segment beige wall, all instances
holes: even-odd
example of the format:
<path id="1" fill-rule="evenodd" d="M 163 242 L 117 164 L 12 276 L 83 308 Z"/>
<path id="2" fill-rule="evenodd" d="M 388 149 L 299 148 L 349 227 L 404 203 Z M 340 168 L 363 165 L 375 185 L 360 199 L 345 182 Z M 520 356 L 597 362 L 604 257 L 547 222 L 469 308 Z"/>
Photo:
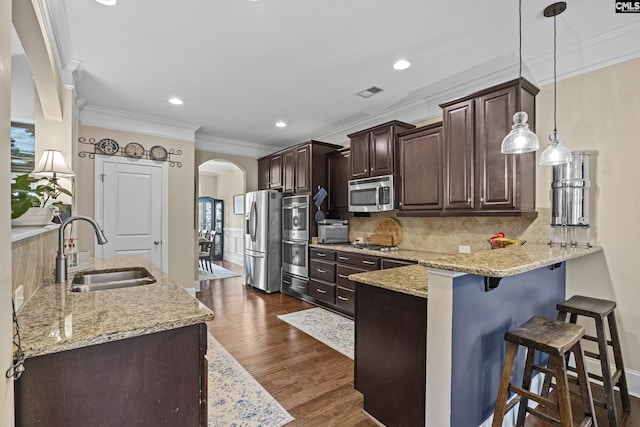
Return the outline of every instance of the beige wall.
<path id="1" fill-rule="evenodd" d="M 245 175 L 245 188 L 246 192 L 258 190 L 257 159 L 248 157 L 213 152 L 201 150 L 195 150 L 195 163 L 196 167 L 209 160 L 215 160 L 226 161 L 235 164 Z"/>
<path id="2" fill-rule="evenodd" d="M 79 125 L 78 137 L 93 138 L 97 141 L 104 138 L 111 138 L 123 146 L 132 141 L 138 142 L 147 149 L 158 144 L 168 149 L 182 150 L 182 155 L 172 155 L 172 159 L 181 162 L 182 167 L 168 167 L 168 204 L 169 208 L 168 217 L 169 230 L 168 255 L 169 259 L 168 274 L 185 287 L 192 287 L 195 279 L 194 272 L 195 260 L 195 230 L 194 213 L 196 193 L 194 175 L 194 143 L 191 142 L 101 128 Z M 76 213 L 94 217 L 94 159 L 77 157 L 76 162 L 77 184 Z M 93 251 L 93 233 L 90 227 L 79 227 L 80 250 Z M 76 142 L 78 151 L 92 151 L 92 147 Z"/>
<path id="3" fill-rule="evenodd" d="M 11 365 L 13 357 L 12 332 L 12 318 L 11 249 L 10 213 L 3 201 L 0 211 L 0 255 L 0 286 L 0 374 L 0 426 L 14 426 L 13 380 L 6 378 L 4 374 Z M 11 101 L 11 32 L 12 0 L 0 0 L 0 141 L 10 141 Z M 10 197 L 10 144 L 4 142 L 0 147 L 0 200 L 7 201 Z"/>
<path id="4" fill-rule="evenodd" d="M 244 171 L 238 170 L 222 174 L 215 177 L 203 175 L 200 175 L 200 196 L 210 196 L 215 198 L 224 200 L 224 226 L 230 228 L 243 229 L 243 215 L 235 215 L 233 212 L 233 196 L 239 194 L 245 194 Z"/>
<path id="5" fill-rule="evenodd" d="M 592 232 L 597 244 L 604 248 L 604 253 L 568 264 L 568 280 L 567 295 L 580 294 L 615 300 L 617 304 L 617 315 L 626 367 L 640 371 L 640 319 L 638 305 L 640 301 L 640 280 L 636 268 L 640 230 L 636 223 L 640 209 L 638 185 L 640 181 L 640 147 L 637 129 L 640 116 L 640 58 L 557 82 L 557 124 L 564 143 L 573 151 L 591 151 L 591 191 L 592 207 L 590 211 Z M 546 146 L 547 136 L 553 128 L 553 85 L 543 86 L 538 98 L 537 119 L 537 133 L 542 146 Z M 549 197 L 551 169 L 539 167 L 537 183 L 538 206 L 550 206 Z"/>

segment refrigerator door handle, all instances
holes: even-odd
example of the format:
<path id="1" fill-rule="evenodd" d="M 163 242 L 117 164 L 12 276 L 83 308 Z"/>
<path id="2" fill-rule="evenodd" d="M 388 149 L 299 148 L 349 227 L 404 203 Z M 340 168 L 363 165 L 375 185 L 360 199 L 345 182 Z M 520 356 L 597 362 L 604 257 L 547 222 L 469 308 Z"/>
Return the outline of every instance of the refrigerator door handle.
<path id="1" fill-rule="evenodd" d="M 257 225 L 257 212 L 256 201 L 252 202 L 251 211 L 251 220 L 252 220 L 251 224 L 252 228 L 251 233 L 251 238 L 254 243 L 256 241 Z"/>
<path id="2" fill-rule="evenodd" d="M 254 258 L 264 258 L 264 256 L 262 255 L 252 255 L 254 254 L 247 253 L 247 256 Z"/>

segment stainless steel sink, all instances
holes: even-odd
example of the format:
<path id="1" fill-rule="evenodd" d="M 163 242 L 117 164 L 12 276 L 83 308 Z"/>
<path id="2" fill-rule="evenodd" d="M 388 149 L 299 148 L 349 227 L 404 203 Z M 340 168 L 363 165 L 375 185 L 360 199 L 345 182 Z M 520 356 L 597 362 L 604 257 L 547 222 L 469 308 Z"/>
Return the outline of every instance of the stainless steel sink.
<path id="1" fill-rule="evenodd" d="M 78 292 L 83 292 L 145 285 L 155 283 L 156 279 L 143 267 L 132 267 L 128 268 L 121 268 L 102 270 L 96 270 L 84 271 L 76 273 L 72 281 L 71 291 Z"/>

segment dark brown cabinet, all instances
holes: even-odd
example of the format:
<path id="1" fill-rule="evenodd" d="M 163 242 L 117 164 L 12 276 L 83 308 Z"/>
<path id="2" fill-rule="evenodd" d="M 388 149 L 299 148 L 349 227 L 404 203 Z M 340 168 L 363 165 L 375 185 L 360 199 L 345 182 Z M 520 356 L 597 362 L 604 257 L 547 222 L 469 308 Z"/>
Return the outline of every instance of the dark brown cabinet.
<path id="1" fill-rule="evenodd" d="M 399 178 L 400 199 L 399 206 L 401 211 L 439 210 L 443 209 L 443 135 L 442 122 L 414 129 L 400 134 L 398 138 Z"/>
<path id="2" fill-rule="evenodd" d="M 280 153 L 258 159 L 258 190 L 271 189 L 278 189 L 282 187 L 282 156 Z"/>
<path id="3" fill-rule="evenodd" d="M 44 355 L 26 359 L 24 375 L 15 383 L 15 404 L 16 426 L 33 426 L 37 425 L 70 426 L 102 425 L 106 426 L 145 425 L 203 426 L 207 424 L 207 331 L 205 323 L 191 326 Z"/>
<path id="4" fill-rule="evenodd" d="M 317 165 L 311 165 L 311 154 L 313 145 L 310 143 L 295 148 L 295 172 L 294 193 L 301 193 L 312 191 L 311 184 L 311 175 L 312 171 L 315 167 L 324 168 L 323 155 L 321 160 L 319 157 Z"/>
<path id="5" fill-rule="evenodd" d="M 354 179 L 394 174 L 395 172 L 395 143 L 398 134 L 415 127 L 414 125 L 398 121 L 392 121 L 387 123 L 383 124 L 348 135 L 350 142 L 350 179 Z"/>
<path id="6" fill-rule="evenodd" d="M 513 115 L 516 111 L 517 101 L 518 80 L 514 80 L 442 105 L 443 111 L 444 149 L 444 211 L 448 214 L 454 214 L 511 215 L 535 215 L 535 152 L 516 155 L 505 155 L 500 152 L 502 140 L 511 129 Z M 529 126 L 535 132 L 535 96 L 539 90 L 523 78 L 522 83 L 522 108 L 529 116 Z"/>
<path id="7" fill-rule="evenodd" d="M 427 299 L 364 284 L 358 283 L 356 293 L 355 332 L 354 385 L 364 396 L 364 410 L 386 426 L 425 426 L 426 371 Z"/>
<path id="8" fill-rule="evenodd" d="M 296 163 L 295 156 L 295 152 L 292 148 L 282 154 L 283 162 L 283 192 L 288 193 L 293 193 L 295 189 L 295 169 Z"/>
<path id="9" fill-rule="evenodd" d="M 348 213 L 348 190 L 349 170 L 350 149 L 346 148 L 327 154 L 328 194 L 327 218 L 341 218 Z"/>
<path id="10" fill-rule="evenodd" d="M 267 157 L 258 159 L 258 190 L 270 189 L 270 159 Z"/>

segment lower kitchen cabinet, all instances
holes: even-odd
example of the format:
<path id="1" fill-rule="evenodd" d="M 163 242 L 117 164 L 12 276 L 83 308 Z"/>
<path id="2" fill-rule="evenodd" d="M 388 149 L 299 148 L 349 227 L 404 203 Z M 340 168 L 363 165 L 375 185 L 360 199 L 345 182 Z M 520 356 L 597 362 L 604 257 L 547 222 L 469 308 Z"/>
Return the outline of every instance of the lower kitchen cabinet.
<path id="1" fill-rule="evenodd" d="M 336 285 L 332 283 L 323 282 L 319 280 L 311 279 L 309 281 L 309 295 L 318 300 L 326 303 L 331 305 L 335 305 Z"/>
<path id="2" fill-rule="evenodd" d="M 52 425 L 69 427 L 93 425 L 108 426 L 156 426 L 163 425 L 186 426 L 207 426 L 207 420 L 207 329 L 205 323 L 161 332 L 29 358 L 25 360 L 25 372 L 15 383 L 15 410 L 16 426 Z"/>
<path id="3" fill-rule="evenodd" d="M 425 426 L 426 373 L 427 299 L 360 283 L 356 283 L 354 385 L 364 396 L 364 410 L 387 427 L 402 426 Z"/>

